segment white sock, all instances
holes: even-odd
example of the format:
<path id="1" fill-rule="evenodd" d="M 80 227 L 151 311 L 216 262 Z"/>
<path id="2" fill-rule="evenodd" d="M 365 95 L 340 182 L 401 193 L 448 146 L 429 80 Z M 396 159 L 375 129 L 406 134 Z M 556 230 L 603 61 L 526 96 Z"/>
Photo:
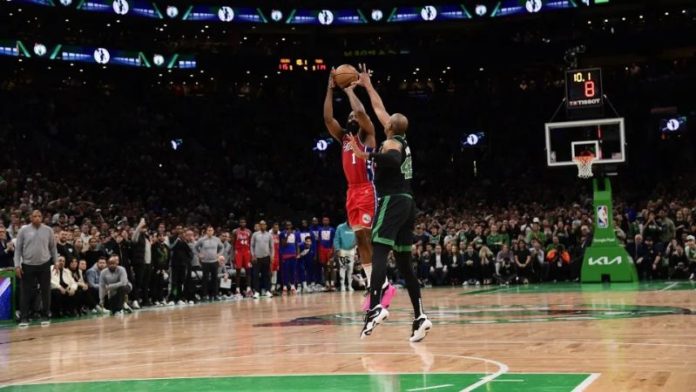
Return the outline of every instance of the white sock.
<path id="1" fill-rule="evenodd" d="M 367 287 L 370 287 L 370 282 L 372 270 L 372 264 L 370 264 L 364 266 L 364 270 L 366 274 L 366 277 Z"/>

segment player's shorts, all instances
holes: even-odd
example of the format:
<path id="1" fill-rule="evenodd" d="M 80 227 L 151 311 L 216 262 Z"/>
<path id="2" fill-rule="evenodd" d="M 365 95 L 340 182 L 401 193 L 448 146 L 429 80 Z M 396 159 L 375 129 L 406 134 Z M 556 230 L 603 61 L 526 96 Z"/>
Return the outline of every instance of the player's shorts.
<path id="1" fill-rule="evenodd" d="M 318 250 L 319 262 L 326 265 L 333 255 L 333 248 L 324 248 L 326 247 L 319 246 Z"/>
<path id="2" fill-rule="evenodd" d="M 396 252 L 410 252 L 412 247 L 414 237 L 413 228 L 415 223 L 416 211 L 415 201 L 411 195 L 405 194 L 397 194 L 393 195 L 388 195 L 380 198 L 377 213 L 377 219 L 372 234 L 372 242 L 391 246 Z"/>
<path id="3" fill-rule="evenodd" d="M 280 259 L 279 255 L 274 255 L 274 256 L 271 262 L 271 271 L 274 272 L 278 271 L 280 266 Z"/>
<path id="4" fill-rule="evenodd" d="M 250 268 L 251 266 L 251 255 L 250 250 L 241 249 L 235 251 L 235 269 Z"/>
<path id="5" fill-rule="evenodd" d="M 363 184 L 349 185 L 346 200 L 346 208 L 348 223 L 353 230 L 357 230 L 365 228 L 370 229 L 373 227 L 373 222 L 375 214 L 376 200 L 376 196 L 374 187 L 372 183 L 365 183 Z"/>

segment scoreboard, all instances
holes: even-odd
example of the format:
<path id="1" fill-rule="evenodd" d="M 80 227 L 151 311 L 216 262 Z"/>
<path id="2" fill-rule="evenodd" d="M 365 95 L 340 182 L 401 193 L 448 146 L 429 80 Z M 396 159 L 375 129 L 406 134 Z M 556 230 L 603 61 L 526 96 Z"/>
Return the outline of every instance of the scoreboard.
<path id="1" fill-rule="evenodd" d="M 573 109 L 594 108 L 603 106 L 604 98 L 602 86 L 602 74 L 600 68 L 588 68 L 590 69 L 570 70 L 566 71 L 566 105 L 567 109 Z"/>

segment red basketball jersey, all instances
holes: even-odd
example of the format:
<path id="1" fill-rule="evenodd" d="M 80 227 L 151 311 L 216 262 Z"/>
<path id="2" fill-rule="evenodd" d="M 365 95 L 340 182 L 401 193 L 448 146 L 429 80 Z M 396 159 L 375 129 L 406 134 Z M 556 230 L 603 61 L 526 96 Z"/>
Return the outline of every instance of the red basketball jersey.
<path id="1" fill-rule="evenodd" d="M 235 241 L 235 250 L 250 250 L 251 235 L 251 231 L 248 229 L 236 229 L 235 232 L 236 236 Z"/>
<path id="2" fill-rule="evenodd" d="M 342 138 L 342 162 L 344 172 L 348 185 L 369 183 L 373 181 L 374 175 L 372 161 L 361 159 L 355 156 L 350 147 L 348 135 Z M 363 151 L 368 152 L 372 152 L 373 149 L 364 145 L 358 138 L 356 138 L 358 147 Z"/>

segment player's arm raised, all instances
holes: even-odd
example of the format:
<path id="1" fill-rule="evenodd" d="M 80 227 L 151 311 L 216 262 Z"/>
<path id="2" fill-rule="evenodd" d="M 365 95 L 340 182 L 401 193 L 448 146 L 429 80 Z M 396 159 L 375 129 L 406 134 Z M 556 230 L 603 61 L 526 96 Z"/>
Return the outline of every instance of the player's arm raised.
<path id="1" fill-rule="evenodd" d="M 342 129 L 340 125 L 333 115 L 333 90 L 335 86 L 334 81 L 334 69 L 332 69 L 329 76 L 327 91 L 324 103 L 324 107 L 323 111 L 324 121 L 328 131 L 336 140 L 341 141 L 342 133 Z"/>
<path id="2" fill-rule="evenodd" d="M 373 159 L 378 166 L 385 167 L 399 167 L 401 164 L 401 154 L 402 144 L 396 140 L 388 139 L 382 144 L 381 152 L 377 153 L 368 153 L 363 151 L 359 148 L 355 139 L 352 135 L 349 135 L 350 140 L 349 145 L 356 157 L 364 160 Z"/>
<path id="3" fill-rule="evenodd" d="M 359 65 L 360 71 L 358 82 L 354 82 L 355 85 L 359 85 L 364 87 L 368 93 L 374 111 L 381 124 L 386 128 L 390 117 L 389 113 L 386 110 L 381 98 L 371 82 L 370 73 L 365 64 Z"/>
<path id="4" fill-rule="evenodd" d="M 353 112 L 362 132 L 361 139 L 369 144 L 370 147 L 374 147 L 376 143 L 375 138 L 375 128 L 373 123 L 367 113 L 363 104 L 355 93 L 354 89 L 357 84 L 354 83 L 344 89 L 344 90 L 347 95 Z"/>

